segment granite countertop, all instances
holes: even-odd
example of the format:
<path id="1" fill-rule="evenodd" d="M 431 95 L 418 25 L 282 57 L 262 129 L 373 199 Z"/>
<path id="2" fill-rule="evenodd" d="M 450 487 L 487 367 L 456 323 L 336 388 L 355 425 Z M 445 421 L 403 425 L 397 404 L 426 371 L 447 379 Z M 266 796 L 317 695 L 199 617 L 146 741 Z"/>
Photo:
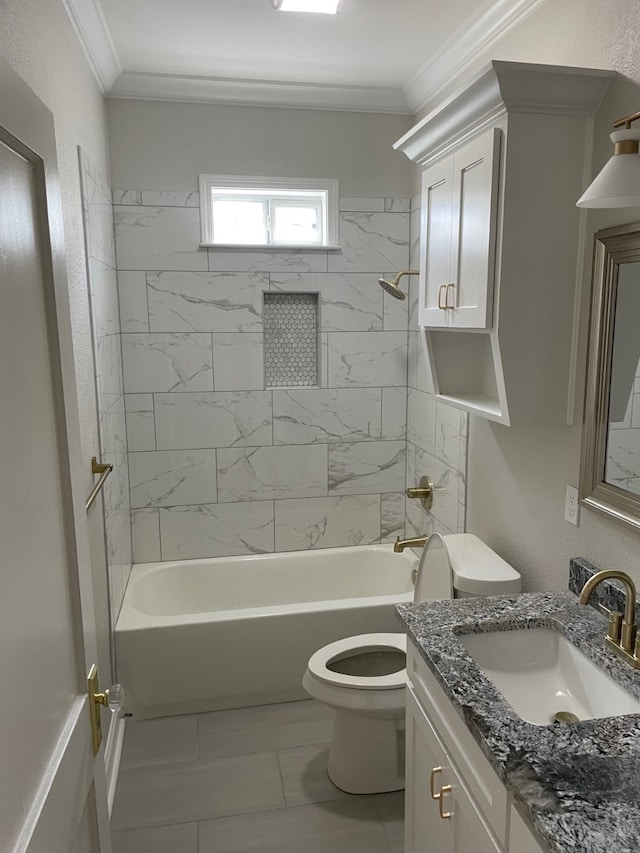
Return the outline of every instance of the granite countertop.
<path id="1" fill-rule="evenodd" d="M 640 700 L 640 674 L 604 649 L 607 619 L 596 609 L 579 605 L 574 594 L 568 593 L 539 593 L 481 599 L 469 599 L 397 606 L 398 614 L 413 642 L 501 779 L 523 807 L 540 837 L 554 853 L 603 853 L 637 850 L 640 843 L 640 714 L 540 727 L 523 721 L 481 671 L 456 637 L 465 634 L 542 627 L 558 630 L 632 695 Z M 570 588 L 579 588 L 595 568 L 585 561 L 571 560 Z M 621 599 L 615 584 L 602 584 L 594 598 L 611 606 Z"/>

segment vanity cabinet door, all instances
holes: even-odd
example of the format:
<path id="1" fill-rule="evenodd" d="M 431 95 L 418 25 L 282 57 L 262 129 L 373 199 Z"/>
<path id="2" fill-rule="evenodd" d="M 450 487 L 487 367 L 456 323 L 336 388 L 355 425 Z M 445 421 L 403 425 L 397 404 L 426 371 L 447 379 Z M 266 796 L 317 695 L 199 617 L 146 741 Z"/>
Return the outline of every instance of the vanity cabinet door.
<path id="1" fill-rule="evenodd" d="M 482 134 L 423 172 L 422 185 L 419 324 L 430 328 L 490 328 L 492 323 L 500 145 L 500 130 L 496 128 Z"/>
<path id="2" fill-rule="evenodd" d="M 548 853 L 548 848 L 543 846 L 543 842 L 536 839 L 514 806 L 511 806 L 511 814 L 509 840 L 509 853 Z"/>
<path id="3" fill-rule="evenodd" d="M 435 793 L 439 792 L 441 786 L 452 782 L 446 755 L 424 712 L 414 697 L 412 690 L 407 688 L 406 723 L 406 795 L 405 818 L 405 853 L 450 853 L 450 841 L 447 837 L 445 824 L 448 822 L 440 817 L 438 802 L 432 798 L 430 787 L 432 783 Z"/>
<path id="4" fill-rule="evenodd" d="M 446 844 L 447 853 L 503 853 L 503 849 L 494 838 L 463 785 L 458 775 L 454 772 L 450 791 L 445 789 L 442 794 L 442 813 L 451 816 L 444 819 Z"/>
<path id="5" fill-rule="evenodd" d="M 408 687 L 406 709 L 406 770 L 405 853 L 503 853 L 503 849 L 495 839 L 463 784 L 454 764 L 442 744 L 423 708 L 415 696 L 412 687 Z"/>

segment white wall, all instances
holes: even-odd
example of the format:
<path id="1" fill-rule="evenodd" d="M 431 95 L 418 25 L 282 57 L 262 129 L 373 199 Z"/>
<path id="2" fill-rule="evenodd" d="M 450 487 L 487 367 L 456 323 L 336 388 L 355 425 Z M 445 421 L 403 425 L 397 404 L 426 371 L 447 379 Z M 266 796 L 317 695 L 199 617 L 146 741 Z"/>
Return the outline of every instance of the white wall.
<path id="1" fill-rule="evenodd" d="M 339 179 L 341 196 L 406 198 L 410 196 L 411 168 L 404 155 L 393 151 L 392 145 L 412 124 L 408 117 L 358 113 L 126 100 L 112 99 L 107 103 L 113 187 L 176 190 L 197 190 L 198 173 L 243 174 L 306 177 L 334 177 Z"/>
<path id="2" fill-rule="evenodd" d="M 601 566 L 626 570 L 640 581 L 640 537 L 582 508 L 578 529 L 563 520 L 565 485 L 578 483 L 581 433 L 580 425 L 549 430 L 505 428 L 472 417 L 470 424 L 467 506 L 467 530 L 482 537 L 523 573 L 527 590 L 565 588 L 569 556 L 581 555 Z M 610 155 L 609 131 L 613 120 L 638 109 L 640 98 L 640 54 L 637 49 L 640 26 L 640 8 L 636 0 L 550 0 L 498 42 L 466 72 L 472 74 L 492 59 L 497 59 L 606 68 L 617 70 L 623 77 L 613 83 L 596 120 L 594 175 Z M 592 234 L 600 227 L 640 220 L 640 209 L 630 209 L 589 215 L 586 253 L 585 300 L 588 304 Z M 582 357 L 577 387 L 584 389 L 584 361 Z M 452 80 L 448 92 L 463 84 L 463 79 Z M 586 329 L 586 310 L 582 319 L 582 332 Z"/>
<path id="3" fill-rule="evenodd" d="M 9 62 L 53 113 L 55 122 L 66 251 L 80 412 L 82 445 L 87 495 L 94 481 L 89 461 L 98 448 L 93 358 L 91 342 L 77 145 L 81 145 L 104 176 L 109 174 L 104 107 L 104 101 L 92 75 L 60 0 L 4 0 L 0 5 L 0 55 Z M 108 633 L 108 598 L 105 564 L 103 523 L 98 503 L 89 518 L 99 643 L 99 661 L 103 683 L 107 683 L 110 671 Z"/>

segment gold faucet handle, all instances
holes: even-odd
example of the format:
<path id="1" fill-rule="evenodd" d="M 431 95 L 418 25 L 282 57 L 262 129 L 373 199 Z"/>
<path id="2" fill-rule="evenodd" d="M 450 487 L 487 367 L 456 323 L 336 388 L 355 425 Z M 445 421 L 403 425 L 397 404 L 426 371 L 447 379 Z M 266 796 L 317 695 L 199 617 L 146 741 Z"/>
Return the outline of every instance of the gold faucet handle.
<path id="1" fill-rule="evenodd" d="M 428 475 L 424 475 L 420 479 L 419 483 L 417 487 L 411 487 L 406 489 L 406 493 L 407 497 L 421 500 L 422 507 L 426 510 L 429 510 L 433 503 L 433 499 L 434 487 Z"/>
<path id="2" fill-rule="evenodd" d="M 609 618 L 607 636 L 613 641 L 618 643 L 620 642 L 622 626 L 622 613 L 616 610 L 608 611 Z"/>

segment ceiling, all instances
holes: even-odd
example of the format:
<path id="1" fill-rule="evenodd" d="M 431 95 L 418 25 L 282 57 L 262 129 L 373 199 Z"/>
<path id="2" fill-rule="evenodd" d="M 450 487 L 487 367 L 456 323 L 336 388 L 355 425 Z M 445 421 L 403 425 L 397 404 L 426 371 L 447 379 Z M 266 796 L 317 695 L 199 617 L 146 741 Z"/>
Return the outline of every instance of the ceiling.
<path id="1" fill-rule="evenodd" d="M 426 98 L 425 80 L 433 90 L 434 73 L 444 81 L 476 52 L 545 0 L 345 0 L 343 10 L 335 16 L 279 12 L 266 0 L 128 0 L 63 1 L 104 91 L 111 96 L 284 105 L 406 113 L 416 110 Z"/>

